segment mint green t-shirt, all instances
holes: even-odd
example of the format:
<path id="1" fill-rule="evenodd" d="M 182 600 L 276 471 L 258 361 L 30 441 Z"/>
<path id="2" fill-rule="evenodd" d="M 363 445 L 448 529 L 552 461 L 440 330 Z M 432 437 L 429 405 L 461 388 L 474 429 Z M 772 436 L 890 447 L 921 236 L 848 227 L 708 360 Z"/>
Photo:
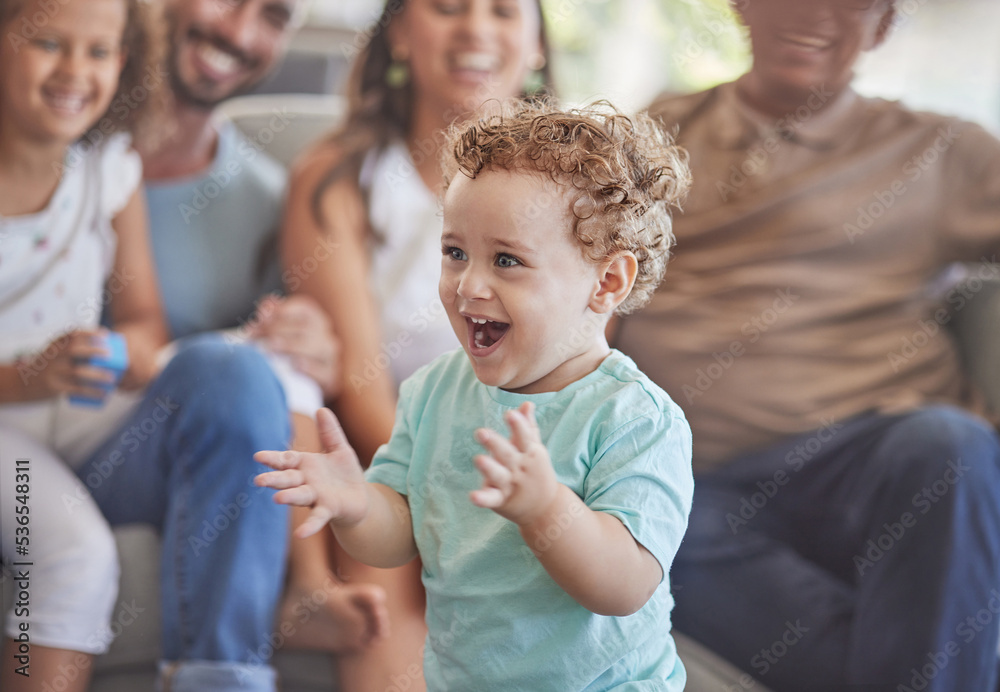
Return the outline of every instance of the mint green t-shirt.
<path id="1" fill-rule="evenodd" d="M 595 371 L 557 392 L 528 395 L 515 394 L 479 383 L 462 349 L 436 359 L 402 383 L 393 437 L 379 449 L 367 474 L 368 481 L 385 484 L 408 498 L 426 591 L 428 633 L 424 667 L 428 690 L 563 692 L 609 690 L 683 690 L 686 676 L 669 631 L 672 602 L 667 575 L 687 525 L 693 490 L 690 429 L 681 409 L 625 356 L 614 350 Z M 529 400 L 536 404 L 536 418 L 558 478 L 580 496 L 591 509 L 615 515 L 661 564 L 665 577 L 648 603 L 629 617 L 599 616 L 579 605 L 554 582 L 524 542 L 515 524 L 470 502 L 469 493 L 482 484 L 472 458 L 485 450 L 473 439 L 474 429 L 485 426 L 509 435 L 503 414 Z"/>

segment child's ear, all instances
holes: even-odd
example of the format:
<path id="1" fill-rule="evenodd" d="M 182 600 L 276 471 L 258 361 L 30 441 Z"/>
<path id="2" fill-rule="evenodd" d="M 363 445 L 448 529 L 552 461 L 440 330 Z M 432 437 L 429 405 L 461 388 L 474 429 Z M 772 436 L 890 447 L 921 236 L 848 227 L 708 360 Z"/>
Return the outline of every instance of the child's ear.
<path id="1" fill-rule="evenodd" d="M 637 275 L 638 263 L 634 254 L 629 251 L 621 251 L 600 265 L 598 282 L 589 304 L 590 309 L 599 314 L 610 314 L 627 298 L 631 291 Z"/>

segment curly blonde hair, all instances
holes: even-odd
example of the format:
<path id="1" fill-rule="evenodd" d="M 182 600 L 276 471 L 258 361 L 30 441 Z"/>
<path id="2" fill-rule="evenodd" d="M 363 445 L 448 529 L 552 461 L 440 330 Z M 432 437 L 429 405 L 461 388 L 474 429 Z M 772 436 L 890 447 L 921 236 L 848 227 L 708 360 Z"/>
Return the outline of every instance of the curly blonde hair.
<path id="1" fill-rule="evenodd" d="M 159 2 L 147 0 L 122 0 L 126 9 L 127 17 L 122 39 L 122 49 L 127 57 L 119 78 L 118 87 L 106 111 L 82 138 L 94 143 L 114 132 L 130 132 L 137 143 L 155 141 L 169 95 L 166 81 L 158 67 L 162 67 L 165 53 L 165 39 Z M 29 40 L 40 27 L 44 27 L 46 16 L 70 0 L 62 0 L 58 3 L 50 3 L 47 9 L 34 13 L 31 18 L 23 17 L 20 25 L 14 23 L 22 14 L 28 0 L 0 0 L 0 31 L 5 39 L 15 43 Z"/>
<path id="2" fill-rule="evenodd" d="M 573 232 L 590 261 L 600 263 L 623 251 L 631 252 L 639 262 L 637 276 L 631 294 L 616 308 L 616 314 L 628 314 L 645 306 L 663 277 L 673 239 L 670 207 L 678 208 L 691 183 L 686 151 L 673 144 L 672 136 L 646 114 L 627 117 L 604 100 L 579 109 L 560 110 L 550 101 L 489 103 L 492 114 L 450 128 L 443 163 L 446 187 L 459 172 L 473 179 L 484 169 L 536 172 L 547 176 L 557 184 L 575 189 L 579 193 L 572 197 Z"/>

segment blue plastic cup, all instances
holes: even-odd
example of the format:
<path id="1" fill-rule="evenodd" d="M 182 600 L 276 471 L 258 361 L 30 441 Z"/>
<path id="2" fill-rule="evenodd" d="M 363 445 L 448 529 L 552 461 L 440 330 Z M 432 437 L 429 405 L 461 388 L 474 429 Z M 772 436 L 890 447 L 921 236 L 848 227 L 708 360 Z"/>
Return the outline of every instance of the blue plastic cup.
<path id="1" fill-rule="evenodd" d="M 110 332 L 103 336 L 102 345 L 108 350 L 108 355 L 103 357 L 92 357 L 85 360 L 89 365 L 104 369 L 114 374 L 114 382 L 108 382 L 92 383 L 95 387 L 103 389 L 107 394 L 114 390 L 128 366 L 127 346 L 122 334 L 114 332 Z M 94 407 L 101 407 L 104 403 L 104 398 L 93 398 L 75 395 L 68 397 L 72 404 Z"/>

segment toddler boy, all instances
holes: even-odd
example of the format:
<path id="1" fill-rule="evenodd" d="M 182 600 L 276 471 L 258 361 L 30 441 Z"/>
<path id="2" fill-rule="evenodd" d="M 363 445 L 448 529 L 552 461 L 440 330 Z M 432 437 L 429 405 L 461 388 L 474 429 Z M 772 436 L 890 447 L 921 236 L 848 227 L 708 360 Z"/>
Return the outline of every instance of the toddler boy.
<path id="1" fill-rule="evenodd" d="M 379 567 L 401 566 L 418 554 L 422 560 L 429 632 L 424 669 L 428 690 L 683 690 L 686 676 L 670 635 L 668 571 L 686 527 L 692 493 L 690 430 L 681 410 L 626 357 L 608 346 L 604 332 L 611 315 L 641 308 L 663 276 L 672 238 L 669 206 L 676 205 L 689 183 L 685 156 L 647 116 L 627 118 L 604 106 L 565 112 L 519 102 L 504 105 L 498 114 L 452 131 L 446 170 L 440 297 L 464 349 L 440 357 L 402 384 L 394 431 L 365 474 L 331 412 L 323 408 L 317 416 L 326 453 L 259 452 L 256 459 L 277 470 L 257 477 L 260 484 L 279 489 L 275 501 L 312 507 L 312 517 L 297 532 L 307 536 L 329 522 L 342 546 L 358 560 Z M 505 422 L 510 438 L 495 432 Z"/>

